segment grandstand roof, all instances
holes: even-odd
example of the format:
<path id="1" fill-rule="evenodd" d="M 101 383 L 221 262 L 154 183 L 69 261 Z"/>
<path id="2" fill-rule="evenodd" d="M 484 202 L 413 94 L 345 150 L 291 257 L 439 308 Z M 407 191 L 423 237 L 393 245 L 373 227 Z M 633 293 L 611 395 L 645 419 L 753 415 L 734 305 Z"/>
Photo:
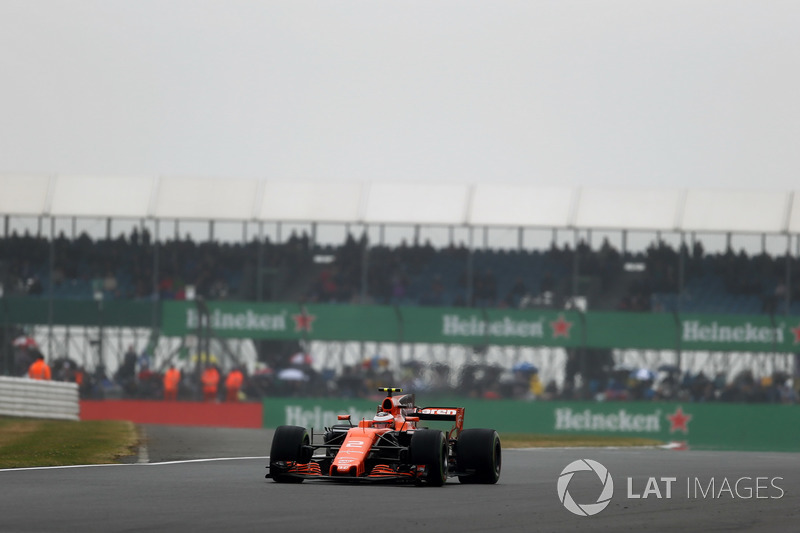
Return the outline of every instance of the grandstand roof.
<path id="1" fill-rule="evenodd" d="M 129 218 L 134 219 L 316 222 L 416 225 L 482 226 L 753 233 L 800 233 L 800 191 L 772 192 L 696 189 L 574 188 L 526 185 L 384 182 L 318 182 L 172 177 L 60 176 L 30 176 L 0 175 L 0 214 L 16 216 Z"/>

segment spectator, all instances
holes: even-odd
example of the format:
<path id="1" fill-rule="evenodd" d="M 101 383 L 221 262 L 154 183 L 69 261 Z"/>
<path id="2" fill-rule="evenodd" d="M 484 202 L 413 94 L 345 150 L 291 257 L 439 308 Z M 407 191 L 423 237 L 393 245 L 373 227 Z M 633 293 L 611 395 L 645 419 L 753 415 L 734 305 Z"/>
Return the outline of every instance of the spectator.
<path id="1" fill-rule="evenodd" d="M 210 365 L 202 372 L 201 381 L 203 393 L 203 399 L 208 402 L 217 400 L 218 386 L 220 379 L 219 371 L 217 369 L 214 365 Z"/>
<path id="2" fill-rule="evenodd" d="M 527 287 L 521 277 L 517 277 L 514 283 L 507 294 L 505 300 L 505 302 L 508 307 L 515 308 L 519 307 L 520 301 L 527 295 L 528 291 Z"/>
<path id="3" fill-rule="evenodd" d="M 541 398 L 543 395 L 544 389 L 540 379 L 538 373 L 534 373 L 530 376 L 529 391 L 529 398 L 534 399 Z"/>
<path id="4" fill-rule="evenodd" d="M 105 297 L 110 298 L 116 297 L 118 294 L 118 281 L 116 276 L 112 270 L 108 269 L 106 273 L 102 283 L 103 292 L 105 293 Z"/>
<path id="5" fill-rule="evenodd" d="M 479 305 L 488 306 L 495 306 L 497 299 L 497 281 L 492 269 L 487 268 L 476 290 L 478 291 Z"/>
<path id="6" fill-rule="evenodd" d="M 408 286 L 408 281 L 403 273 L 396 273 L 392 275 L 391 282 L 392 291 L 391 302 L 393 304 L 402 304 L 406 302 L 406 298 Z"/>
<path id="7" fill-rule="evenodd" d="M 160 394 L 163 382 L 163 378 L 157 373 L 152 370 L 148 365 L 144 364 L 140 366 L 140 370 L 137 375 L 138 384 L 136 390 L 138 396 L 146 398 L 157 398 Z"/>
<path id="8" fill-rule="evenodd" d="M 29 295 L 39 295 L 43 294 L 43 286 L 38 276 L 33 276 L 32 278 L 28 279 L 27 284 L 27 291 Z"/>
<path id="9" fill-rule="evenodd" d="M 87 375 L 85 370 L 83 366 L 78 366 L 74 373 L 74 381 L 78 386 L 79 396 L 82 400 L 90 397 L 91 389 L 91 382 Z"/>
<path id="10" fill-rule="evenodd" d="M 244 376 L 242 371 L 238 368 L 235 368 L 228 373 L 225 381 L 226 395 L 226 402 L 237 402 L 239 399 L 239 394 L 244 381 Z"/>
<path id="11" fill-rule="evenodd" d="M 435 274 L 431 282 L 430 289 L 421 295 L 419 299 L 420 305 L 427 306 L 440 306 L 445 304 L 444 291 L 444 285 L 440 274 Z"/>
<path id="12" fill-rule="evenodd" d="M 551 271 L 546 271 L 540 282 L 540 288 L 539 286 L 540 293 L 553 292 L 556 287 L 556 283 Z"/>
<path id="13" fill-rule="evenodd" d="M 126 394 L 132 396 L 136 391 L 136 371 L 137 355 L 132 345 L 130 346 L 123 356 L 123 362 L 117 371 L 115 377 L 118 384 L 122 387 Z"/>
<path id="14" fill-rule="evenodd" d="M 181 372 L 171 363 L 163 378 L 164 400 L 167 401 L 173 401 L 177 400 L 178 389 L 181 378 Z"/>
<path id="15" fill-rule="evenodd" d="M 543 393 L 542 399 L 547 400 L 551 400 L 558 399 L 559 395 L 558 387 L 556 381 L 552 379 L 548 381 Z"/>
<path id="16" fill-rule="evenodd" d="M 354 366 L 345 366 L 342 373 L 337 381 L 337 386 L 340 396 L 346 398 L 355 398 L 363 396 L 366 391 L 366 385 L 363 376 L 362 377 Z"/>
<path id="17" fill-rule="evenodd" d="M 15 375 L 20 376 L 26 376 L 31 365 L 35 360 L 35 354 L 38 350 L 32 348 L 15 346 L 14 353 L 14 359 Z"/>
<path id="18" fill-rule="evenodd" d="M 37 380 L 51 380 L 51 370 L 49 366 L 45 361 L 44 356 L 40 352 L 37 353 L 35 361 L 31 365 L 28 371 L 28 377 Z"/>

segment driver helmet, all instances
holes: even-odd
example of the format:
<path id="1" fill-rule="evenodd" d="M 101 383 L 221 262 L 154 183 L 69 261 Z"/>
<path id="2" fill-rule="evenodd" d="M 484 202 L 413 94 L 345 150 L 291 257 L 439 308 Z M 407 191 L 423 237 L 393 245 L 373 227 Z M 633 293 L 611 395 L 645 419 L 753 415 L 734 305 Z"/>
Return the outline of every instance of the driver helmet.
<path id="1" fill-rule="evenodd" d="M 394 418 L 391 413 L 385 412 L 378 412 L 373 419 L 373 427 L 378 428 L 388 428 L 393 427 L 394 423 Z"/>

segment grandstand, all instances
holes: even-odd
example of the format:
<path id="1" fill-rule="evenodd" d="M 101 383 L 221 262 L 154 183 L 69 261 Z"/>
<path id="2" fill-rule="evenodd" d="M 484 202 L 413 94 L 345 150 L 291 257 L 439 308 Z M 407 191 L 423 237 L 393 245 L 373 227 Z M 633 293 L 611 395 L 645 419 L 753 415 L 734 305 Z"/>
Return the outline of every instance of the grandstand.
<path id="1" fill-rule="evenodd" d="M 276 301 L 474 308 L 619 310 L 641 312 L 796 315 L 800 312 L 800 199 L 797 192 L 602 189 L 429 183 L 308 183 L 226 179 L 59 176 L 1 176 L 0 208 L 5 224 L 0 246 L 3 297 L 105 302 L 116 300 L 153 302 L 153 316 L 160 301 L 200 297 L 209 301 Z M 531 346 L 511 350 L 489 346 L 487 359 L 507 367 L 520 360 L 535 361 L 545 379 L 564 382 L 564 351 Z M 395 363 L 418 357 L 470 361 L 470 349 L 454 356 L 452 347 L 393 347 Z M 615 352 L 618 366 L 659 366 L 681 360 L 681 355 L 620 351 Z M 363 358 L 365 348 L 327 345 L 312 348 L 329 359 L 338 351 L 338 370 Z M 111 369 L 120 361 L 124 344 L 145 345 L 151 333 L 144 330 L 113 347 L 117 353 L 99 355 Z M 54 339 L 57 323 L 37 327 L 37 334 L 52 351 L 66 350 L 70 340 Z M 737 366 L 745 369 L 764 354 L 739 356 Z M 722 238 L 725 244 L 714 252 L 706 251 L 703 244 Z M 788 371 L 790 364 L 776 357 L 773 367 Z M 94 358 L 85 352 L 76 357 L 89 363 Z M 694 355 L 683 359 L 701 370 Z M 384 353 L 386 346 L 369 346 L 370 350 Z M 164 353 L 175 351 L 175 345 L 160 349 Z M 78 350 L 92 351 L 88 342 Z"/>

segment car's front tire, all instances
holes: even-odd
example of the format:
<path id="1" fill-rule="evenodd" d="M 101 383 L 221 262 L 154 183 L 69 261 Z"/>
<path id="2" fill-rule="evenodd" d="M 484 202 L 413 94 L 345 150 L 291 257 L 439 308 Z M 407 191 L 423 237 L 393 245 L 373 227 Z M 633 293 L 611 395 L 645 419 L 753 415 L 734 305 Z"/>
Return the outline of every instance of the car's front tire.
<path id="1" fill-rule="evenodd" d="M 426 475 L 425 480 L 429 486 L 441 486 L 447 481 L 448 457 L 448 447 L 446 439 L 442 431 L 426 429 L 421 429 L 414 432 L 410 444 L 410 450 L 411 460 L 413 464 L 425 466 Z"/>
<path id="2" fill-rule="evenodd" d="M 275 431 L 271 446 L 270 455 L 270 471 L 274 480 L 279 483 L 301 483 L 304 479 L 281 473 L 283 467 L 277 463 L 306 463 L 310 460 L 310 456 L 307 451 L 310 440 L 309 434 L 305 428 L 297 426 L 279 426 Z"/>

